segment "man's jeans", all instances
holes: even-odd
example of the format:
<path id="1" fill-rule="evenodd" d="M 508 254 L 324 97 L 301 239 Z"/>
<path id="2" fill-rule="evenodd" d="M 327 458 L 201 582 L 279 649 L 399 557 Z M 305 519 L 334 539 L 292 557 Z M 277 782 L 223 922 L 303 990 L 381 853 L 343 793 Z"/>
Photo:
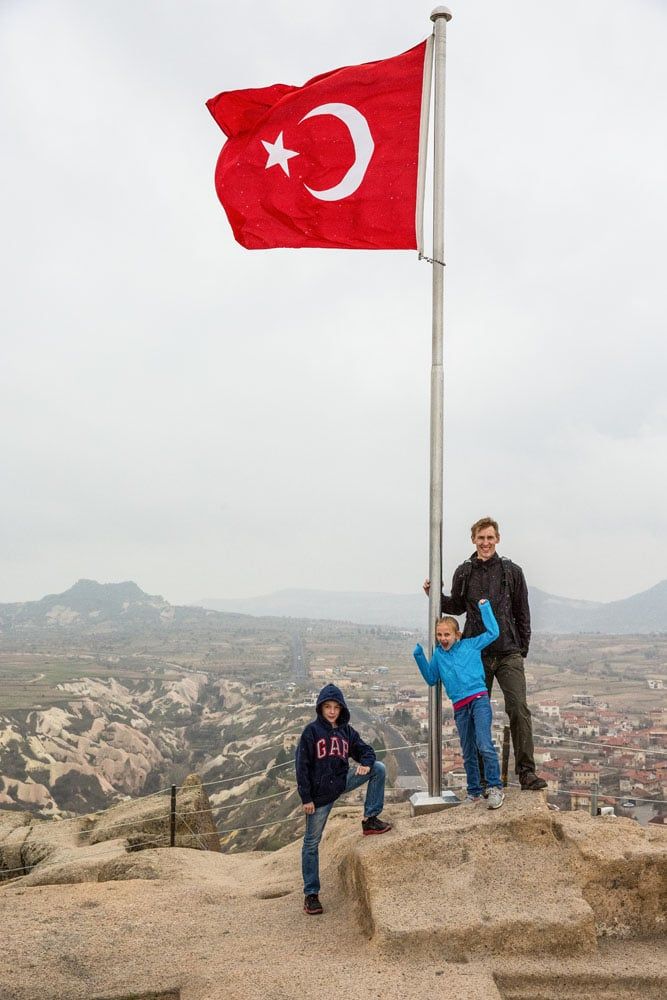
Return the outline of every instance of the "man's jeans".
<path id="1" fill-rule="evenodd" d="M 483 657 L 487 687 L 490 697 L 494 680 L 497 680 L 504 697 L 505 710 L 508 715 L 515 761 L 515 771 L 519 774 L 526 771 L 535 772 L 534 750 L 531 714 L 527 705 L 527 699 L 524 660 L 518 652 L 502 655 L 491 655 Z"/>
<path id="2" fill-rule="evenodd" d="M 492 713 L 489 696 L 485 695 L 470 702 L 455 712 L 454 716 L 460 738 L 467 780 L 467 794 L 473 797 L 480 797 L 483 791 L 478 760 L 478 753 L 482 758 L 487 786 L 502 787 L 497 755 L 492 743 L 491 727 Z"/>
<path id="3" fill-rule="evenodd" d="M 319 869 L 319 845 L 330 811 L 335 803 L 331 802 L 315 809 L 314 813 L 306 816 L 306 827 L 302 850 L 302 869 L 305 895 L 318 894 L 320 890 Z M 380 815 L 384 805 L 385 765 L 376 759 L 369 773 L 361 776 L 349 769 L 345 792 L 349 792 L 368 782 L 364 808 L 364 818 Z"/>

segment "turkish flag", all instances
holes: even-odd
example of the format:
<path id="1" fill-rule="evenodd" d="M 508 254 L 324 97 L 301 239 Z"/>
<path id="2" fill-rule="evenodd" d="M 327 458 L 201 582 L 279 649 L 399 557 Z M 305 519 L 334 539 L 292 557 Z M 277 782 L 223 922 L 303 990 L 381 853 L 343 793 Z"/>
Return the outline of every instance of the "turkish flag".
<path id="1" fill-rule="evenodd" d="M 228 139 L 219 156 L 215 174 L 216 189 L 238 242 L 246 248 L 309 247 L 372 249 L 416 249 L 415 221 L 421 109 L 426 41 L 397 57 L 332 71 L 314 78 L 300 88 L 279 84 L 263 88 L 224 92 L 208 101 L 206 105 Z"/>

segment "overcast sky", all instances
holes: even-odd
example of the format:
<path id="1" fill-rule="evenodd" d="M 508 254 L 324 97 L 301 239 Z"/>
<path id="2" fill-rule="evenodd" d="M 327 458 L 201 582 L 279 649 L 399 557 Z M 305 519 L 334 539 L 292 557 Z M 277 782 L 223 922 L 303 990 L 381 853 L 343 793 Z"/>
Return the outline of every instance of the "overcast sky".
<path id="1" fill-rule="evenodd" d="M 286 587 L 407 592 L 419 587 L 428 566 L 428 444 L 431 272 L 415 253 L 308 250 L 245 251 L 235 243 L 212 182 L 223 137 L 203 103 L 222 90 L 304 81 L 332 68 L 396 55 L 430 34 L 432 5 L 402 0 L 279 0 L 263 5 L 245 0 L 0 0 L 1 266 L 2 563 L 0 601 L 28 600 L 64 590 L 82 576 L 108 582 L 129 579 L 173 602 L 255 595 Z M 445 352 L 445 577 L 470 553 L 469 524 L 486 513 L 501 521 L 501 551 L 523 565 L 530 583 L 563 596 L 603 600 L 626 597 L 667 577 L 666 235 L 667 231 L 667 4 L 662 0 L 590 0 L 565 8 L 532 0 L 460 0 L 448 27 Z"/>

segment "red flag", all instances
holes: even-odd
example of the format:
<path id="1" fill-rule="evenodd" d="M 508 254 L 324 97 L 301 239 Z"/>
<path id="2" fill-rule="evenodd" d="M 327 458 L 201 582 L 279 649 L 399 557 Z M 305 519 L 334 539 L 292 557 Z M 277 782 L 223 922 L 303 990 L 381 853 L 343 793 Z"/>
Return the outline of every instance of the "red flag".
<path id="1" fill-rule="evenodd" d="M 216 189 L 238 242 L 248 249 L 283 247 L 318 247 L 372 249 L 416 249 L 415 221 L 421 108 L 426 42 L 395 58 L 334 70 L 314 78 L 300 88 L 284 85 L 222 93 L 206 102 L 210 112 L 228 138 L 219 157 L 215 175 Z"/>

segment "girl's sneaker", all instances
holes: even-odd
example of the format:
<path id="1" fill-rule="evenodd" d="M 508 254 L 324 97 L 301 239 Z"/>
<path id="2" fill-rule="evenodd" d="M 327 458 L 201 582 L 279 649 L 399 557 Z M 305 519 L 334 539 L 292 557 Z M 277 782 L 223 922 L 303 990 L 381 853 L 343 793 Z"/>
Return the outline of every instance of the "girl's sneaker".
<path id="1" fill-rule="evenodd" d="M 487 800 L 489 809 L 497 809 L 501 807 L 504 801 L 504 793 L 501 788 L 495 787 L 491 787 L 489 791 Z"/>
<path id="2" fill-rule="evenodd" d="M 483 801 L 481 796 L 472 796 L 468 794 L 462 801 L 461 804 L 466 805 L 478 805 Z"/>

